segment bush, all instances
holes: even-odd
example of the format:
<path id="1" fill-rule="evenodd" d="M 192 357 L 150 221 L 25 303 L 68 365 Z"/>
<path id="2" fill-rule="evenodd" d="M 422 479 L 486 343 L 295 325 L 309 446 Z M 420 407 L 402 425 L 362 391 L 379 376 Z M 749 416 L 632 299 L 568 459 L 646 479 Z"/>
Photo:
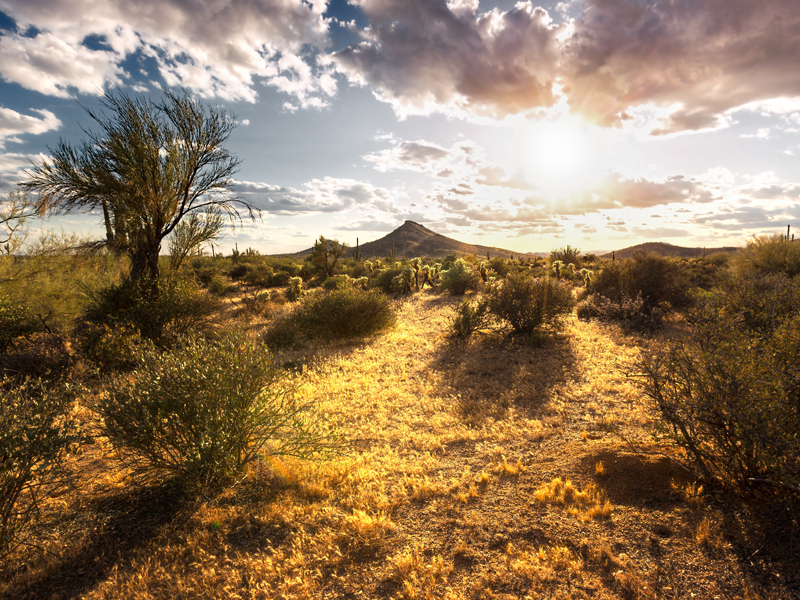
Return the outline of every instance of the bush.
<path id="1" fill-rule="evenodd" d="M 486 327 L 490 323 L 489 305 L 487 300 L 481 299 L 474 302 L 464 298 L 458 305 L 454 307 L 454 314 L 449 326 L 451 331 L 454 336 L 462 338 L 468 338 L 475 332 Z"/>
<path id="2" fill-rule="evenodd" d="M 572 312 L 574 301 L 570 288 L 548 277 L 535 278 L 523 272 L 508 275 L 502 284 L 493 286 L 489 293 L 489 309 L 497 318 L 508 323 L 516 333 L 531 333 L 545 325 L 557 325 L 560 320 Z"/>
<path id="3" fill-rule="evenodd" d="M 642 358 L 640 382 L 645 395 L 661 418 L 659 433 L 683 450 L 686 463 L 692 465 L 708 481 L 730 486 L 768 489 L 780 496 L 793 495 L 800 500 L 800 337 L 800 304 L 794 304 L 764 319 L 744 319 L 740 297 L 729 289 L 705 297 L 692 316 L 694 327 L 691 337 L 685 343 L 674 343 L 665 351 Z M 783 294 L 782 286 L 775 278 L 761 282 L 762 290 L 774 284 L 776 297 Z M 800 292 L 800 286 L 794 285 L 795 294 Z"/>
<path id="4" fill-rule="evenodd" d="M 9 386 L 4 381 L 0 391 L 0 558 L 25 541 L 29 526 L 35 521 L 40 501 L 64 486 L 67 482 L 63 460 L 69 448 L 80 440 L 80 430 L 71 415 L 72 399 L 67 388 L 48 390 L 39 382 L 27 380 L 21 384 Z"/>
<path id="5" fill-rule="evenodd" d="M 5 376 L 14 377 L 57 378 L 65 374 L 76 362 L 76 357 L 70 345 L 61 335 L 54 333 L 37 333 L 30 336 L 19 337 L 4 354 L 0 356 L 0 371 Z"/>
<path id="6" fill-rule="evenodd" d="M 780 235 L 755 237 L 747 243 L 745 248 L 739 250 L 734 256 L 732 261 L 734 270 L 741 275 L 752 274 L 777 275 L 782 274 L 791 278 L 800 274 L 800 242 L 788 242 Z"/>
<path id="7" fill-rule="evenodd" d="M 220 275 L 216 275 L 208 282 L 208 292 L 215 296 L 222 296 L 236 291 L 237 287 L 229 282 L 227 279 Z"/>
<path id="8" fill-rule="evenodd" d="M 336 275 L 327 279 L 324 283 L 322 287 L 326 290 L 345 289 L 343 288 L 351 287 L 351 278 L 347 275 Z"/>
<path id="9" fill-rule="evenodd" d="M 98 400 L 96 407 L 103 420 L 104 431 L 126 462 L 140 474 L 155 477 L 170 475 L 191 487 L 212 488 L 230 481 L 241 475 L 248 464 L 265 455 L 309 458 L 332 449 L 334 440 L 313 415 L 312 404 L 298 401 L 291 388 L 271 363 L 271 356 L 265 348 L 246 340 L 240 335 L 231 335 L 213 343 L 198 337 L 189 337 L 184 345 L 169 354 L 150 348 L 142 348 L 137 355 L 138 369 L 130 376 L 115 379 L 104 396 Z"/>
<path id="10" fill-rule="evenodd" d="M 581 263 L 581 257 L 580 250 L 567 245 L 566 248 L 557 249 L 550 252 L 550 258 L 551 262 L 560 261 L 565 265 L 574 264 L 580 267 Z"/>
<path id="11" fill-rule="evenodd" d="M 576 313 L 578 318 L 583 320 L 594 319 L 609 322 L 619 322 L 624 328 L 642 332 L 652 332 L 662 327 L 664 322 L 664 311 L 657 307 L 648 312 L 643 310 L 644 302 L 640 293 L 634 299 L 624 295 L 619 302 L 615 302 L 598 294 L 589 294 L 586 298 L 578 303 Z"/>
<path id="12" fill-rule="evenodd" d="M 8 296 L 0 295 L 0 354 L 5 353 L 12 344 L 18 337 L 31 335 L 43 331 L 44 327 L 40 320 L 36 316 L 32 314 L 28 308 L 21 304 L 13 301 Z"/>
<path id="13" fill-rule="evenodd" d="M 448 292 L 454 295 L 463 295 L 469 290 L 476 290 L 480 286 L 481 280 L 480 275 L 472 269 L 472 266 L 466 261 L 460 258 L 455 260 L 450 268 L 441 272 L 440 279 L 442 287 Z"/>
<path id="14" fill-rule="evenodd" d="M 383 293 L 387 294 L 399 291 L 395 286 L 395 282 L 397 277 L 402 275 L 403 269 L 401 268 L 390 268 L 381 270 L 374 279 L 374 287 L 380 289 Z"/>
<path id="15" fill-rule="evenodd" d="M 276 319 L 272 322 L 263 335 L 263 341 L 269 348 L 280 349 L 291 347 L 298 340 L 300 333 L 298 328 L 291 315 L 287 315 Z"/>
<path id="16" fill-rule="evenodd" d="M 136 328 L 144 337 L 160 343 L 173 341 L 206 323 L 220 311 L 220 301 L 205 293 L 190 279 L 173 276 L 159 279 L 158 297 L 151 298 L 148 290 L 140 285 L 129 282 L 102 289 L 91 297 L 83 317 L 94 323 L 114 327 L 122 325 Z"/>
<path id="17" fill-rule="evenodd" d="M 681 308 L 689 304 L 690 296 L 690 285 L 689 280 L 681 264 L 678 260 L 660 256 L 652 253 L 637 253 L 631 258 L 620 261 L 605 262 L 602 270 L 591 279 L 588 289 L 591 294 L 599 294 L 617 304 L 622 304 L 625 298 L 634 299 L 641 295 L 642 300 L 641 311 L 647 315 L 655 309 L 664 310 L 666 304 L 673 308 Z"/>
<path id="18" fill-rule="evenodd" d="M 394 311 L 388 298 L 378 290 L 363 291 L 346 288 L 311 295 L 297 308 L 291 317 L 299 332 L 308 338 L 337 339 L 370 335 L 385 330 L 394 324 L 395 318 Z"/>

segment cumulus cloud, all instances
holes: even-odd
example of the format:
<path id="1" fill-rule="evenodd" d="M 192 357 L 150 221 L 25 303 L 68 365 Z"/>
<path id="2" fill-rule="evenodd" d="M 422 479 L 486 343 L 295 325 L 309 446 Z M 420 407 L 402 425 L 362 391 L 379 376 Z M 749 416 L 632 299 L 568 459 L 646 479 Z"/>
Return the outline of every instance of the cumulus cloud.
<path id="1" fill-rule="evenodd" d="M 417 141 L 399 141 L 391 148 L 364 156 L 365 160 L 374 164 L 375 169 L 384 172 L 400 169 L 424 172 L 437 171 L 441 172 L 443 161 L 453 156 L 451 151 L 432 143 L 421 140 Z"/>
<path id="2" fill-rule="evenodd" d="M 658 107 L 667 113 L 650 133 L 660 135 L 717 128 L 730 125 L 729 111 L 776 99 L 797 99 L 800 92 L 800 11 L 795 0 L 590 0 L 558 4 L 556 11 L 564 21 L 555 25 L 547 11 L 529 2 L 518 2 L 512 10 L 480 12 L 477 1 L 415 0 L 355 0 L 369 19 L 369 26 L 361 32 L 363 41 L 335 54 L 337 65 L 352 81 L 373 86 L 379 98 L 392 104 L 399 116 L 437 111 L 464 116 L 486 115 L 496 117 L 519 113 L 534 114 L 565 98 L 570 110 L 604 126 L 621 126 L 639 108 Z M 576 19 L 570 18 L 580 4 L 586 8 Z"/>
<path id="3" fill-rule="evenodd" d="M 39 116 L 28 115 L 22 114 L 11 109 L 0 107 L 0 149 L 4 148 L 6 142 L 21 142 L 19 136 L 25 134 L 31 134 L 36 135 L 44 133 L 48 131 L 57 130 L 62 124 L 60 120 L 51 112 L 47 110 L 34 110 Z"/>
<path id="4" fill-rule="evenodd" d="M 264 212 L 279 215 L 295 215 L 317 213 L 335 213 L 358 207 L 362 209 L 371 208 L 387 212 L 397 212 L 391 194 L 388 190 L 355 180 L 325 177 L 324 179 L 315 179 L 305 184 L 301 190 L 258 182 L 236 181 L 234 185 L 237 194 Z"/>
<path id="5" fill-rule="evenodd" d="M 658 0 L 647 2 L 636 0 L 589 0 L 587 9 L 574 24 L 574 31 L 564 45 L 564 73 L 569 103 L 573 110 L 605 125 L 620 125 L 629 115 L 625 112 L 632 107 L 648 104 L 674 107 L 655 134 L 666 134 L 684 130 L 698 130 L 716 126 L 725 111 L 764 99 L 800 96 L 800 71 L 796 67 L 800 58 L 800 11 L 795 0 Z"/>
<path id="6" fill-rule="evenodd" d="M 118 84 L 126 77 L 121 66 L 124 60 L 138 52 L 155 60 L 161 75 L 168 85 L 182 85 L 204 95 L 236 100 L 254 101 L 256 97 L 255 82 L 259 76 L 294 97 L 302 106 L 320 106 L 336 91 L 329 60 L 309 58 L 303 53 L 306 43 L 323 48 L 327 41 L 328 25 L 323 15 L 328 6 L 326 0 L 310 3 L 300 0 L 213 0 L 198 3 L 187 0 L 110 0 L 99 3 L 92 0 L 70 0 L 55 3 L 44 0 L 3 0 L 3 11 L 17 22 L 17 31 L 5 33 L 0 39 L 0 75 L 27 88 L 51 95 L 64 97 L 76 92 L 95 93 L 108 84 Z"/>
<path id="7" fill-rule="evenodd" d="M 548 12 L 528 2 L 520 2 L 510 11 L 478 12 L 478 1 L 414 0 L 355 0 L 369 19 L 369 26 L 361 33 L 365 41 L 335 54 L 339 67 L 354 81 L 374 86 L 383 100 L 392 103 L 398 114 L 425 114 L 435 110 L 446 112 L 452 108 L 470 113 L 500 117 L 552 105 L 554 101 L 553 88 L 558 57 L 557 36 L 561 27 L 552 25 Z"/>

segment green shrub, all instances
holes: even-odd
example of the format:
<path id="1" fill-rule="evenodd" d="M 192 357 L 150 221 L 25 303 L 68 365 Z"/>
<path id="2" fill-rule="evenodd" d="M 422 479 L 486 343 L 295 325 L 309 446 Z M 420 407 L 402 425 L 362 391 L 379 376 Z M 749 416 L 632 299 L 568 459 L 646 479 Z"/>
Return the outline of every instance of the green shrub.
<path id="1" fill-rule="evenodd" d="M 0 294 L 0 354 L 5 353 L 15 340 L 22 336 L 28 336 L 43 331 L 44 327 L 40 320 L 24 305 L 13 301 L 7 296 Z"/>
<path id="2" fill-rule="evenodd" d="M 452 335 L 461 338 L 468 338 L 475 332 L 486 327 L 490 323 L 489 305 L 487 299 L 481 299 L 474 302 L 468 299 L 464 299 L 459 304 L 454 307 L 454 315 L 449 325 Z"/>
<path id="3" fill-rule="evenodd" d="M 83 317 L 89 321 L 114 327 L 123 325 L 136 328 L 144 337 L 160 343 L 172 341 L 209 322 L 220 310 L 219 300 L 203 292 L 193 280 L 176 276 L 170 276 L 159 279 L 157 298 L 153 298 L 147 289 L 139 285 L 128 282 L 99 290 L 92 295 Z"/>
<path id="4" fill-rule="evenodd" d="M 658 432 L 680 448 L 687 463 L 708 481 L 743 488 L 768 490 L 780 496 L 800 497 L 800 304 L 787 305 L 765 319 L 742 317 L 749 309 L 742 310 L 741 294 L 738 285 L 704 297 L 692 315 L 693 331 L 688 341 L 672 343 L 665 351 L 644 356 L 642 360 L 640 382 L 645 395 L 661 419 Z M 761 283 L 761 293 L 775 285 L 772 296 L 781 297 L 786 287 L 775 278 L 766 278 Z M 800 285 L 794 284 L 795 294 L 800 290 Z"/>
<path id="5" fill-rule="evenodd" d="M 780 235 L 755 237 L 746 243 L 746 247 L 737 251 L 732 260 L 734 270 L 741 275 L 749 274 L 782 275 L 794 277 L 800 274 L 800 242 L 790 242 Z"/>
<path id="6" fill-rule="evenodd" d="M 572 312 L 574 301 L 571 289 L 553 279 L 547 277 L 535 278 L 523 272 L 508 275 L 503 282 L 492 287 L 489 292 L 489 309 L 494 316 L 510 325 L 516 333 L 531 333 L 545 325 L 557 325 L 559 321 Z"/>
<path id="7" fill-rule="evenodd" d="M 441 272 L 440 277 L 441 284 L 444 290 L 454 295 L 463 295 L 469 290 L 476 290 L 480 286 L 481 280 L 480 275 L 472 269 L 472 266 L 466 261 L 460 258 L 455 260 L 450 268 Z"/>
<path id="8" fill-rule="evenodd" d="M 128 465 L 145 476 L 158 477 L 170 474 L 189 486 L 201 488 L 216 487 L 240 476 L 248 464 L 264 455 L 309 458 L 332 449 L 334 438 L 321 425 L 311 403 L 298 401 L 290 386 L 272 365 L 270 353 L 263 347 L 234 334 L 212 343 L 191 335 L 175 352 L 161 352 L 152 348 L 142 348 L 137 354 L 138 369 L 129 376 L 114 379 L 106 394 L 97 401 L 96 408 L 103 419 L 104 431 Z"/>
<path id="9" fill-rule="evenodd" d="M 337 339 L 370 335 L 385 330 L 395 323 L 394 311 L 388 298 L 378 290 L 361 291 L 348 288 L 324 292 L 311 295 L 296 309 L 292 316 L 292 320 L 297 327 L 298 331 L 308 338 Z"/>
<path id="10" fill-rule="evenodd" d="M 395 279 L 402 274 L 403 270 L 402 268 L 387 268 L 379 271 L 373 282 L 373 286 L 377 288 L 386 294 L 389 294 L 398 291 L 395 286 Z"/>
<path id="11" fill-rule="evenodd" d="M 152 343 L 142 337 L 138 329 L 131 326 L 120 325 L 112 326 L 88 322 L 83 322 L 77 327 L 74 333 L 83 355 L 90 360 L 104 373 L 112 371 L 129 371 L 136 367 L 135 357 L 140 347 Z"/>
<path id="12" fill-rule="evenodd" d="M 605 262 L 602 270 L 592 278 L 587 289 L 594 294 L 599 294 L 617 304 L 621 304 L 625 298 L 633 299 L 640 295 L 642 299 L 641 312 L 648 313 L 657 308 L 663 311 L 667 303 L 671 308 L 681 308 L 689 304 L 690 296 L 690 282 L 680 261 L 650 253 L 637 253 L 631 258 L 619 261 Z"/>
<path id="13" fill-rule="evenodd" d="M 215 296 L 222 296 L 236 291 L 237 287 L 229 282 L 226 278 L 221 275 L 216 275 L 208 282 L 208 292 Z"/>
<path id="14" fill-rule="evenodd" d="M 292 276 L 289 272 L 283 270 L 274 273 L 271 279 L 270 286 L 275 287 L 282 286 L 287 284 Z"/>
<path id="15" fill-rule="evenodd" d="M 347 275 L 334 275 L 336 276 L 329 277 L 324 283 L 322 287 L 326 290 L 345 289 L 343 288 L 351 287 L 351 278 Z"/>
<path id="16" fill-rule="evenodd" d="M 290 314 L 275 319 L 271 322 L 264 333 L 262 338 L 264 343 L 270 348 L 275 349 L 283 349 L 293 346 L 297 341 L 300 336 L 300 330 Z"/>
<path id="17" fill-rule="evenodd" d="M 9 385 L 4 381 L 0 387 L 0 559 L 24 541 L 30 525 L 35 522 L 40 502 L 67 484 L 63 460 L 70 447 L 80 441 L 80 432 L 77 423 L 71 415 L 72 398 L 68 388 L 46 389 L 41 382 L 27 380 L 20 384 Z"/>

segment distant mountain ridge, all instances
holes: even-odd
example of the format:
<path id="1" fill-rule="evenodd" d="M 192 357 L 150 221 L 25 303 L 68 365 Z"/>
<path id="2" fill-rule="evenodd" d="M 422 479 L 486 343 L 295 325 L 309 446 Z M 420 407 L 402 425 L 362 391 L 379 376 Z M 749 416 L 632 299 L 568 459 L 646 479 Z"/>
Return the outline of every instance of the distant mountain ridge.
<path id="1" fill-rule="evenodd" d="M 664 256 L 669 256 L 683 258 L 695 258 L 716 253 L 723 252 L 730 253 L 738 251 L 739 247 L 694 248 L 677 246 L 662 242 L 647 242 L 619 250 L 613 252 L 615 258 L 623 259 L 631 257 L 637 252 L 648 252 L 658 254 Z M 601 258 L 613 258 L 610 252 L 601 256 Z"/>
<path id="2" fill-rule="evenodd" d="M 471 255 L 509 258 L 529 255 L 530 253 L 516 252 L 499 248 L 464 243 L 434 232 L 421 225 L 407 219 L 403 225 L 380 239 L 362 244 L 358 248 L 364 259 L 376 257 L 383 259 L 389 256 L 394 245 L 395 256 L 399 259 L 417 257 L 441 258 L 454 253 L 460 255 Z M 312 248 L 296 253 L 296 257 L 311 254 Z M 351 253 L 356 250 L 353 246 Z"/>

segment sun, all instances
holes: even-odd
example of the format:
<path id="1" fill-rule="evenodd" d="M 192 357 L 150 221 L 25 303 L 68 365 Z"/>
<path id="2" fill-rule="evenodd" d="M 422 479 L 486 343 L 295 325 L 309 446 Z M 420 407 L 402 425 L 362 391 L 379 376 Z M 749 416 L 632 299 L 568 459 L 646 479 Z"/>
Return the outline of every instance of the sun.
<path id="1" fill-rule="evenodd" d="M 509 158 L 516 170 L 524 172 L 526 180 L 538 189 L 555 196 L 568 195 L 587 189 L 596 181 L 603 161 L 602 152 L 596 136 L 590 127 L 571 117 L 563 117 L 557 120 L 532 123 L 515 131 Z"/>

